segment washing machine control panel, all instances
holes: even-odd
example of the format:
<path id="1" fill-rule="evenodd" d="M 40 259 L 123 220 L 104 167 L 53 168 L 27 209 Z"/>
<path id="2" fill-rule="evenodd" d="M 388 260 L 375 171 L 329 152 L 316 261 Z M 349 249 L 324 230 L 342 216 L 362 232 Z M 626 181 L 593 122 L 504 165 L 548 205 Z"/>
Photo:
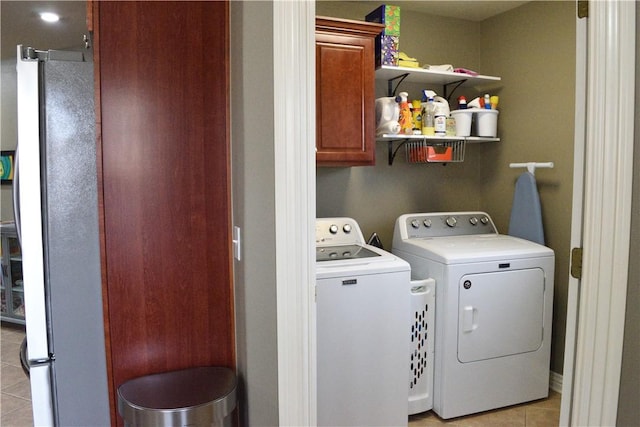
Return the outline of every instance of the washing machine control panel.
<path id="1" fill-rule="evenodd" d="M 323 246 L 345 245 L 356 244 L 361 245 L 365 243 L 360 229 L 356 221 L 350 218 L 318 218 L 316 221 L 316 246 Z"/>
<path id="2" fill-rule="evenodd" d="M 399 218 L 399 226 L 406 228 L 406 233 L 409 238 L 418 238 L 439 237 L 461 235 L 492 234 L 499 234 L 489 215 L 483 212 L 440 212 L 438 213 L 430 213 L 408 214 Z"/>

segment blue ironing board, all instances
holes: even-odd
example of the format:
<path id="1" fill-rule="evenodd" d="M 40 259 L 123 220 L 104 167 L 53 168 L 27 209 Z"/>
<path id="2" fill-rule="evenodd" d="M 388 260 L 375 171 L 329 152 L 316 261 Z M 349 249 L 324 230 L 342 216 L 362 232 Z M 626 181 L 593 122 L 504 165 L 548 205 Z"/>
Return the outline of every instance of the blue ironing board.
<path id="1" fill-rule="evenodd" d="M 514 195 L 509 225 L 508 234 L 515 237 L 518 237 L 545 245 L 540 202 L 535 176 L 529 172 L 524 172 L 517 180 Z"/>

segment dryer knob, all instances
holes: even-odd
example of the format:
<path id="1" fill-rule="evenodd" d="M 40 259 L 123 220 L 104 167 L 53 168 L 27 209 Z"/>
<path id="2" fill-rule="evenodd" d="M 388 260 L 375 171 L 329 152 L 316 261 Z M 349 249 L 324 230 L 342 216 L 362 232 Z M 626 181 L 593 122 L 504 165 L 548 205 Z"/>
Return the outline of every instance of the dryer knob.
<path id="1" fill-rule="evenodd" d="M 415 219 L 411 221 L 411 225 L 414 229 L 418 229 L 420 226 L 420 222 L 417 220 Z"/>
<path id="2" fill-rule="evenodd" d="M 348 234 L 352 231 L 352 228 L 350 224 L 345 224 L 343 227 L 343 231 Z"/>
<path id="3" fill-rule="evenodd" d="M 484 225 L 488 224 L 489 220 L 488 217 L 484 216 L 483 216 L 480 221 Z"/>
<path id="4" fill-rule="evenodd" d="M 447 225 L 452 228 L 456 226 L 457 222 L 456 218 L 454 217 L 448 217 L 445 222 L 446 222 Z"/>
<path id="5" fill-rule="evenodd" d="M 337 234 L 337 233 L 339 229 L 337 225 L 333 224 L 332 224 L 329 229 L 329 232 L 332 234 Z"/>
<path id="6" fill-rule="evenodd" d="M 432 225 L 432 221 L 429 219 L 425 219 L 423 222 L 423 223 L 426 228 L 430 228 Z"/>
<path id="7" fill-rule="evenodd" d="M 475 217 L 471 217 L 469 220 L 470 224 L 474 226 L 477 225 L 478 221 L 479 220 Z"/>

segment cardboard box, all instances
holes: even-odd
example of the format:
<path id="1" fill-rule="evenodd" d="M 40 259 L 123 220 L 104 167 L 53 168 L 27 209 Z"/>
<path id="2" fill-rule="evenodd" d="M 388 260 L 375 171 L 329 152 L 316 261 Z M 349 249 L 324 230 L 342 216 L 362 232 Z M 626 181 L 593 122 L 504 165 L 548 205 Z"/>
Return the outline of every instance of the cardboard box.
<path id="1" fill-rule="evenodd" d="M 369 22 L 381 23 L 385 25 L 383 32 L 384 35 L 395 36 L 400 36 L 400 7 L 391 5 L 382 5 L 365 16 L 365 20 Z"/>
<path id="2" fill-rule="evenodd" d="M 376 61 L 376 67 L 383 65 L 391 65 L 396 66 L 398 65 L 399 41 L 399 36 L 390 36 L 384 35 L 376 37 L 376 53 L 375 57 Z M 379 42 L 381 46 L 377 46 Z"/>
<path id="3" fill-rule="evenodd" d="M 375 49 L 376 67 L 383 65 L 389 65 L 398 66 L 398 59 L 400 32 L 400 7 L 391 5 L 382 5 L 365 16 L 365 20 L 369 22 L 382 23 L 385 27 L 381 34 L 376 37 L 375 42 Z"/>

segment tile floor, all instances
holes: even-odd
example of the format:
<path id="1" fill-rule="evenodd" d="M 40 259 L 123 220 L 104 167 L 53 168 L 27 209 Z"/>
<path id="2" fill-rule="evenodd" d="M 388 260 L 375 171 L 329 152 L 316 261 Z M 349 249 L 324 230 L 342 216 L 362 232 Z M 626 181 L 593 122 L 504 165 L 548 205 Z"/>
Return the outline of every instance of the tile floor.
<path id="1" fill-rule="evenodd" d="M 19 355 L 20 346 L 24 337 L 24 326 L 16 325 L 3 322 L 0 332 L 0 363 L 1 367 L 0 374 L 0 427 L 20 427 L 33 426 L 30 389 L 28 378 L 21 367 Z"/>
<path id="2" fill-rule="evenodd" d="M 1 365 L 0 380 L 1 399 L 0 404 L 0 427 L 24 427 L 33 425 L 31 409 L 30 391 L 28 379 L 21 368 L 19 357 L 19 348 L 24 336 L 24 327 L 12 324 L 2 323 L 0 338 L 0 361 Z M 473 415 L 446 420 L 441 419 L 431 411 L 409 417 L 409 427 L 428 427 L 437 426 L 464 427 L 549 427 L 558 426 L 560 410 L 561 394 L 550 390 L 549 398 L 533 402 L 495 410 Z"/>
<path id="3" fill-rule="evenodd" d="M 551 427 L 559 425 L 561 394 L 551 390 L 548 398 L 528 403 L 462 417 L 445 420 L 440 419 L 436 414 L 431 411 L 409 417 L 409 427 L 427 427 L 438 426 L 461 427 Z"/>

